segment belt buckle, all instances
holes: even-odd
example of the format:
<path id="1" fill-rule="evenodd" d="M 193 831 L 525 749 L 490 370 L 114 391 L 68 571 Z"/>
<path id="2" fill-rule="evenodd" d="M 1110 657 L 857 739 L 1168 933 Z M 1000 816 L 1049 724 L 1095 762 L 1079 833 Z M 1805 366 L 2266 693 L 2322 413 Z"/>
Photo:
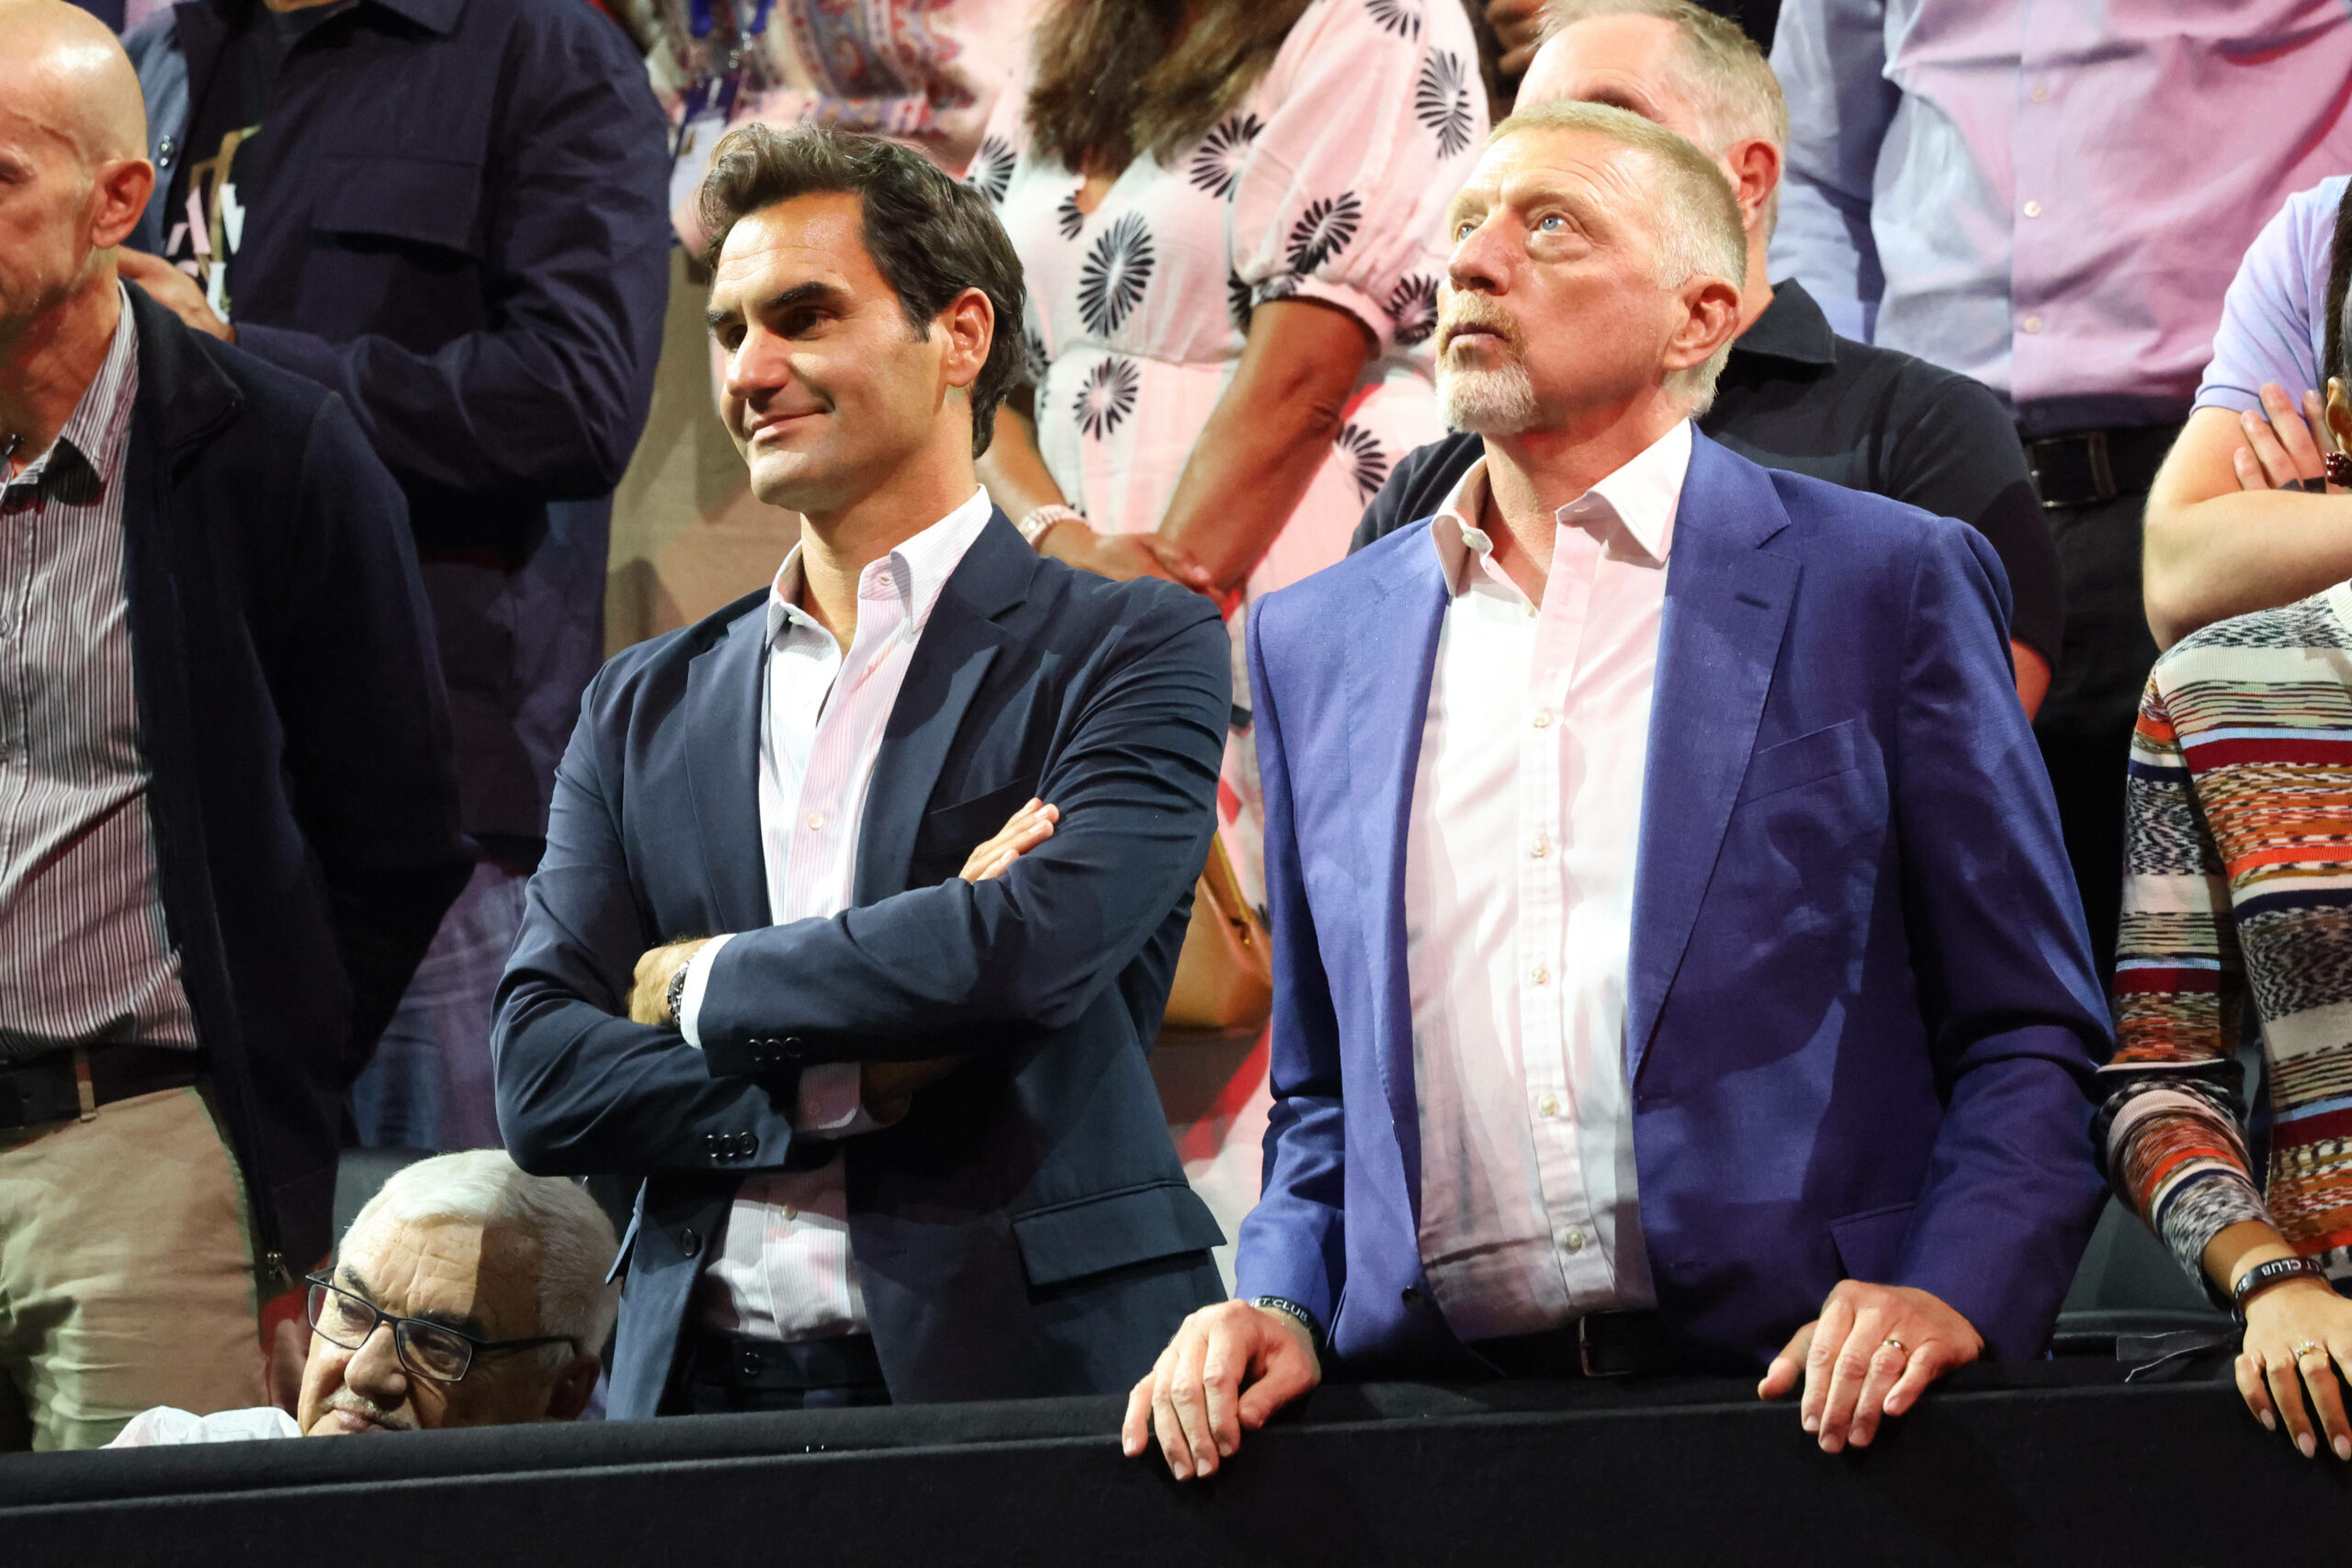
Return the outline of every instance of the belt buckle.
<path id="1" fill-rule="evenodd" d="M 1628 1369 L 1620 1368 L 1605 1370 L 1596 1365 L 1594 1346 L 1591 1335 L 1591 1325 L 1598 1314 L 1589 1314 L 1577 1320 L 1577 1332 L 1580 1370 L 1586 1378 L 1619 1377 L 1626 1375 Z"/>

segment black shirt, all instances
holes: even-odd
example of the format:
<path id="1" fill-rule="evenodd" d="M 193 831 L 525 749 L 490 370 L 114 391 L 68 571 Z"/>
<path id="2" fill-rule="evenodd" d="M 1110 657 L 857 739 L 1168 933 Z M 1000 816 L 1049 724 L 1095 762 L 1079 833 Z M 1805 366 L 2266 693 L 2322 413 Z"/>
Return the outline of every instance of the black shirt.
<path id="1" fill-rule="evenodd" d="M 1909 355 L 1838 337 L 1802 286 L 1791 281 L 1776 284 L 1773 301 L 1734 345 L 1701 431 L 1750 461 L 1879 494 L 1969 523 L 1991 543 L 2008 576 L 2013 600 L 2011 636 L 2056 665 L 2063 637 L 2064 603 L 2057 555 L 2010 416 L 1989 389 L 1965 377 Z M 1479 436 L 1453 434 L 1403 457 L 1367 510 L 1351 543 L 1351 550 L 1435 513 L 1484 451 Z"/>

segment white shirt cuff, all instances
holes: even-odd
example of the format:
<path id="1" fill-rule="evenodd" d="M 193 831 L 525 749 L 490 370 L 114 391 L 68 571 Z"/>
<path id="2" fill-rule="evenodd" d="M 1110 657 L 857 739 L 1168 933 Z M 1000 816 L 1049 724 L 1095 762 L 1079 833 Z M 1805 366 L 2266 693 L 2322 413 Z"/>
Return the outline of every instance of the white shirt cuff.
<path id="1" fill-rule="evenodd" d="M 711 965 L 732 935 L 721 935 L 711 940 L 696 951 L 687 964 L 685 983 L 680 998 L 677 1021 L 679 1031 L 687 1043 L 698 1050 L 702 1048 L 699 1028 L 699 1012 L 707 987 Z"/>
<path id="2" fill-rule="evenodd" d="M 863 1106 L 861 1065 L 854 1061 L 816 1064 L 804 1068 L 798 1079 L 797 1111 L 792 1123 L 797 1134 L 828 1139 L 842 1138 L 875 1130 L 881 1125 Z"/>

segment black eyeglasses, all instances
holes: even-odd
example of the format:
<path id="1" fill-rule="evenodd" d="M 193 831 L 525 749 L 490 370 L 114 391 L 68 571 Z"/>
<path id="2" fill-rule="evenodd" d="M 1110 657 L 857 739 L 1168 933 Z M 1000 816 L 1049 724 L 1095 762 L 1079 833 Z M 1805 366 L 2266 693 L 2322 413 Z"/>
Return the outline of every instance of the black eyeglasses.
<path id="1" fill-rule="evenodd" d="M 356 1351 L 366 1344 L 381 1323 L 392 1325 L 397 1359 L 412 1374 L 451 1384 L 462 1381 L 478 1357 L 503 1355 L 555 1343 L 577 1344 L 571 1336 L 548 1336 L 493 1342 L 481 1340 L 438 1323 L 390 1314 L 319 1275 L 310 1275 L 307 1309 L 309 1324 L 318 1335 L 338 1347 Z"/>

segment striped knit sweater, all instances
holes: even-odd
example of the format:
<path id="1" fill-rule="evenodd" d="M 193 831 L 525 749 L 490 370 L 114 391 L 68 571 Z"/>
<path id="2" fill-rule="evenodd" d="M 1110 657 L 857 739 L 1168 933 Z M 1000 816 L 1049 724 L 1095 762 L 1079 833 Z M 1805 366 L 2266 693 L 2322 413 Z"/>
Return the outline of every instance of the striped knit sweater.
<path id="1" fill-rule="evenodd" d="M 2290 605 L 2222 622 L 2184 640 L 2157 662 L 2143 697 L 2129 768 L 2127 863 L 2114 998 L 2119 1049 L 2106 1072 L 2101 1138 L 2113 1186 L 2202 1283 L 2201 1251 L 2224 1226 L 2267 1216 L 2300 1253 L 2317 1256 L 2340 1285 L 2352 1278 L 2352 583 Z M 2256 1191 L 2242 1133 L 2234 1051 L 2247 1024 L 2259 1027 L 2275 1129 L 2266 1189 Z"/>

